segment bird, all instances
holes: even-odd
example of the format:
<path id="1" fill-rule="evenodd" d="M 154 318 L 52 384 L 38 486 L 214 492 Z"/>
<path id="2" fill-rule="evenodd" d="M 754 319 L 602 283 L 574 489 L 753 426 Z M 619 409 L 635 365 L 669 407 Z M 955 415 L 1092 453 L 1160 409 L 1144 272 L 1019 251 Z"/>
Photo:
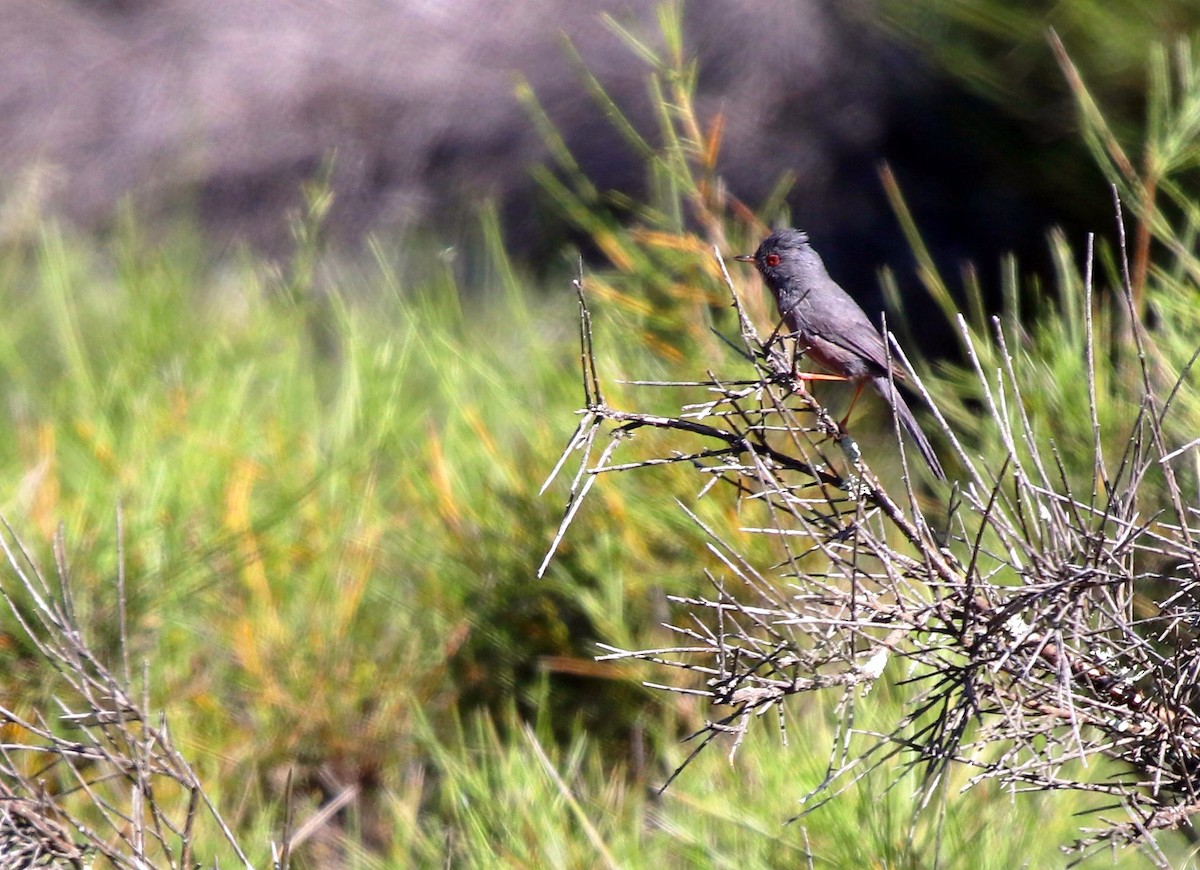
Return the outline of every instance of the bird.
<path id="1" fill-rule="evenodd" d="M 807 234 L 794 228 L 776 230 L 761 242 L 754 254 L 735 256 L 735 260 L 753 263 L 774 296 L 781 319 L 795 336 L 804 355 L 833 376 L 817 377 L 855 382 L 857 387 L 850 409 L 868 382 L 891 408 L 915 441 L 919 453 L 939 480 L 945 480 L 945 473 L 935 452 L 904 398 L 895 387 L 894 379 L 904 379 L 905 373 L 894 364 L 890 365 L 883 337 L 856 301 L 830 277 L 822 260 L 810 243 Z M 842 428 L 850 417 L 848 410 Z"/>

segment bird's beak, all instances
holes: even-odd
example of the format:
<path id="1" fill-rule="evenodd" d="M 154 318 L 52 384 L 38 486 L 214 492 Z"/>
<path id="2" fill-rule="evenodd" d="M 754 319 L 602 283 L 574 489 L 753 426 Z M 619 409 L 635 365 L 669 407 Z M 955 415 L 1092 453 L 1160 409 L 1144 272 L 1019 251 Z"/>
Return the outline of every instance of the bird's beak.
<path id="1" fill-rule="evenodd" d="M 745 255 L 737 255 L 732 258 L 737 261 L 746 262 L 754 262 L 754 255 L 750 254 Z"/>

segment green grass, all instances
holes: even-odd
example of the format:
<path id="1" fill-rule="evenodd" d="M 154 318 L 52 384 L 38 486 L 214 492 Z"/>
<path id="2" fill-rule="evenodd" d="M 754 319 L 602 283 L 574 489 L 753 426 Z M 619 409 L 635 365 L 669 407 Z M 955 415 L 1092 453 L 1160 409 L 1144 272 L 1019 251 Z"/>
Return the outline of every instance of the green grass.
<path id="1" fill-rule="evenodd" d="M 296 855 L 301 866 L 320 866 L 340 850 L 357 866 L 441 865 L 446 858 L 461 866 L 790 866 L 811 851 L 818 866 L 945 866 L 1044 866 L 1074 831 L 1073 801 L 973 793 L 948 800 L 939 848 L 936 812 L 913 817 L 911 778 L 889 791 L 886 771 L 801 822 L 783 824 L 824 774 L 830 712 L 804 708 L 790 713 L 788 749 L 766 728 L 757 730 L 731 766 L 719 748 L 705 753 L 660 799 L 649 795 L 689 748 L 677 742 L 705 714 L 696 704 L 653 697 L 636 683 L 655 674 L 590 667 L 595 641 L 652 646 L 665 592 L 695 589 L 700 540 L 669 499 L 690 491 L 668 471 L 604 481 L 594 507 L 578 519 L 545 581 L 532 576 L 560 518 L 561 490 L 539 499 L 537 489 L 565 440 L 579 396 L 573 296 L 565 286 L 529 290 L 498 250 L 484 287 L 458 289 L 448 271 L 406 287 L 380 253 L 375 265 L 333 274 L 307 299 L 281 292 L 274 270 L 252 258 L 213 269 L 186 240 L 155 246 L 132 235 L 106 250 L 47 227 L 39 249 L 5 251 L 0 301 L 9 313 L 0 341 L 7 438 L 0 449 L 3 513 L 38 553 L 63 524 L 82 621 L 102 654 L 116 656 L 115 507 L 123 506 L 133 659 L 148 662 L 151 695 L 257 864 L 282 828 L 283 782 L 295 770 L 297 819 L 303 821 L 340 785 L 362 789 L 350 809 Z M 5 696 L 19 698 L 21 709 L 49 709 L 51 684 L 9 624 L 1 636 Z M 672 367 L 652 350 L 609 341 L 626 316 L 618 307 L 596 324 L 606 373 L 661 376 Z M 230 862 L 215 836 L 200 843 L 200 855 Z M 899 706 L 882 695 L 869 701 L 884 720 Z M 737 522 L 714 502 L 709 519 Z"/>

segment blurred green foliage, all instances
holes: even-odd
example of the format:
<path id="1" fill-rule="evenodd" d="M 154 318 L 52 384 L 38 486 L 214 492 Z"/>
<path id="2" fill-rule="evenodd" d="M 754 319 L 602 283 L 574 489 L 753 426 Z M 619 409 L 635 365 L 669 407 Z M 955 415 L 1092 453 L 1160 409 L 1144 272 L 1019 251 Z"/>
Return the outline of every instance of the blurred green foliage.
<path id="1" fill-rule="evenodd" d="M 347 263 L 321 250 L 321 192 L 297 225 L 298 254 L 285 269 L 247 254 L 214 264 L 186 230 L 149 240 L 132 219 L 105 245 L 43 224 L 37 246 L 0 248 L 0 401 L 9 437 L 0 441 L 0 510 L 42 557 L 61 522 L 83 621 L 102 654 L 115 652 L 115 504 L 124 506 L 133 655 L 148 662 L 152 694 L 257 861 L 280 829 L 285 771 L 297 770 L 297 817 L 311 813 L 340 784 L 357 783 L 363 795 L 298 855 L 302 866 L 674 866 L 829 866 L 1051 866 L 1088 807 L 1072 799 L 974 792 L 917 815 L 910 784 L 886 766 L 849 794 L 790 826 L 781 824 L 825 774 L 829 710 L 790 710 L 788 748 L 768 728 L 755 731 L 733 765 L 710 750 L 661 797 L 650 793 L 691 747 L 678 744 L 706 711 L 651 695 L 639 682 L 654 676 L 593 663 L 596 642 L 651 647 L 667 611 L 663 593 L 698 590 L 706 562 L 701 537 L 671 499 L 695 500 L 692 482 L 666 469 L 605 479 L 541 582 L 532 576 L 560 520 L 561 492 L 536 493 L 569 434 L 580 390 L 574 297 L 568 281 L 537 288 L 504 253 L 502 228 L 485 208 L 478 233 L 487 267 L 465 288 L 453 252 L 402 240 L 376 240 L 369 263 Z M 621 379 L 668 377 L 739 364 L 709 329 L 731 327 L 712 249 L 745 250 L 780 209 L 781 194 L 751 210 L 726 194 L 714 173 L 722 120 L 697 116 L 688 97 L 695 77 L 677 15 L 664 11 L 662 47 L 620 31 L 646 65 L 661 124 L 651 137 L 612 115 L 647 162 L 652 202 L 617 202 L 591 185 L 561 148 L 556 172 L 538 171 L 549 193 L 612 263 L 585 276 L 607 393 L 615 406 L 637 389 Z M 1097 380 L 1107 432 L 1130 418 L 1131 345 L 1112 242 L 1098 241 L 1095 295 L 1083 296 L 1081 247 L 1054 235 L 1055 287 L 1031 286 L 1004 263 L 1006 337 L 1031 379 L 1029 417 L 1064 447 L 1067 467 L 1090 475 L 1086 415 L 1085 326 L 1095 322 Z M 1137 233 L 1152 239 L 1138 315 L 1154 336 L 1164 379 L 1179 371 L 1197 345 L 1194 170 L 1196 73 L 1182 46 L 1173 67 L 1156 54 L 1148 154 L 1175 148 L 1153 177 L 1169 202 L 1160 210 L 1140 169 L 1124 175 L 1100 118 L 1075 91 L 1097 157 L 1121 188 Z M 901 27 L 930 39 L 946 62 L 996 98 L 1034 105 L 1020 63 L 1055 72 L 1039 4 L 886 4 Z M 1064 42 L 1085 45 L 1085 73 L 1113 51 L 1108 75 L 1134 76 L 1147 50 L 1145 30 L 1115 25 L 1105 4 L 1054 5 Z M 969 370 L 917 361 L 956 430 L 987 463 L 1003 459 Z M 12 627 L 0 629 L 0 691 L 21 710 L 50 709 L 52 686 Z M 992 370 L 1002 362 L 981 297 L 967 275 L 968 327 Z M 736 508 L 715 498 L 698 505 L 705 519 L 736 535 Z M 760 326 L 772 318 L 755 277 L 734 275 Z M 921 277 L 950 317 L 948 282 L 925 260 Z M 1199 428 L 1194 390 L 1180 397 L 1178 438 Z M 884 723 L 899 705 L 879 694 L 865 715 Z M 554 135 L 527 88 L 522 94 L 551 142 Z M 1159 4 L 1186 22 L 1193 13 L 1185 4 Z M 1133 26 L 1150 28 L 1151 17 L 1129 10 Z M 919 228 L 905 224 L 919 253 Z"/>
<path id="2" fill-rule="evenodd" d="M 1134 135 L 1141 127 L 1147 77 L 1147 53 L 1151 46 L 1171 42 L 1200 29 L 1200 7 L 1189 0 L 1153 0 L 1133 4 L 1110 0 L 1082 0 L 1078 2 L 1050 2 L 1043 0 L 926 0 L 916 4 L 902 0 L 880 0 L 878 6 L 884 22 L 917 48 L 921 57 L 952 75 L 983 98 L 1018 116 L 1051 123 L 1061 130 L 1070 130 L 1069 118 L 1061 113 L 1070 110 L 1070 93 L 1047 46 L 1048 33 L 1052 28 L 1069 48 L 1072 59 L 1110 100 L 1111 120 Z"/>

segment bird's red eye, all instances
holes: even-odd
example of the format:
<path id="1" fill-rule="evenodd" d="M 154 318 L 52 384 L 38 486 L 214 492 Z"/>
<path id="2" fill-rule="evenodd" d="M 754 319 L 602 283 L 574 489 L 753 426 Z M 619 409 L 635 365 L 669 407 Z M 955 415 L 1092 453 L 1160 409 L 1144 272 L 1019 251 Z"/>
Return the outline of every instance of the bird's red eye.
<path id="1" fill-rule="evenodd" d="M 767 255 L 764 260 L 765 264 L 769 267 L 775 267 L 779 265 L 781 261 L 779 255 L 773 253 Z"/>

